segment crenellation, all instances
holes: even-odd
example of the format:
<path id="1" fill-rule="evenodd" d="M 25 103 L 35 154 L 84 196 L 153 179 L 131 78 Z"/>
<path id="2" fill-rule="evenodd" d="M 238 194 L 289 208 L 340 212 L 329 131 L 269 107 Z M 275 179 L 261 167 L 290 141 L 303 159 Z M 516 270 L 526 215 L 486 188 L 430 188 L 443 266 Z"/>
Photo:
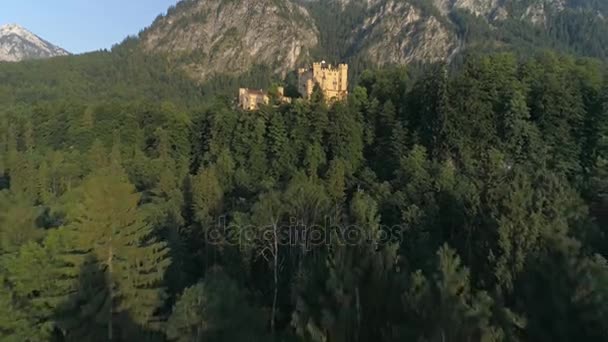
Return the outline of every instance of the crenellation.
<path id="1" fill-rule="evenodd" d="M 300 68 L 298 71 L 298 89 L 304 98 L 310 99 L 315 85 L 317 83 L 323 92 L 324 96 L 327 101 L 340 101 L 346 99 L 348 92 L 348 65 L 342 63 L 334 66 L 324 61 L 312 63 L 312 68 Z"/>
<path id="2" fill-rule="evenodd" d="M 318 84 L 327 102 L 340 101 L 345 100 L 348 95 L 348 65 L 343 63 L 338 64 L 337 66 L 322 61 L 313 63 L 311 68 L 298 68 L 298 90 L 307 101 L 311 98 L 315 85 Z M 242 109 L 250 111 L 257 110 L 262 105 L 268 105 L 270 102 L 270 97 L 268 93 L 262 90 L 243 88 L 239 88 L 239 105 Z M 292 100 L 285 96 L 283 87 L 278 87 L 276 96 L 279 103 L 288 103 Z"/>

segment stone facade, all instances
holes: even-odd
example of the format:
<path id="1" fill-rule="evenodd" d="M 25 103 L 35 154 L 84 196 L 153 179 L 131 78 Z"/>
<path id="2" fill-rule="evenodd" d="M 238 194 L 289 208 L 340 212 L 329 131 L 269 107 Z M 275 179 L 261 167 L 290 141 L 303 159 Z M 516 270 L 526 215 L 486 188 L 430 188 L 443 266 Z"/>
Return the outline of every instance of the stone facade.
<path id="1" fill-rule="evenodd" d="M 251 111 L 259 109 L 260 105 L 269 105 L 271 97 L 268 93 L 262 90 L 243 88 L 239 88 L 239 107 L 245 110 Z M 277 87 L 277 91 L 276 96 L 272 97 L 279 103 L 291 103 L 291 98 L 284 96 L 284 87 Z"/>
<path id="2" fill-rule="evenodd" d="M 239 107 L 245 110 L 257 110 L 261 104 L 268 105 L 270 101 L 269 95 L 261 90 L 244 88 L 239 88 Z"/>
<path id="3" fill-rule="evenodd" d="M 305 99 L 310 99 L 315 85 L 318 84 L 323 92 L 324 96 L 327 101 L 340 101 L 345 99 L 348 95 L 348 64 L 340 64 L 336 67 L 323 61 L 319 63 L 313 63 L 312 68 L 300 68 L 298 71 L 298 90 Z"/>

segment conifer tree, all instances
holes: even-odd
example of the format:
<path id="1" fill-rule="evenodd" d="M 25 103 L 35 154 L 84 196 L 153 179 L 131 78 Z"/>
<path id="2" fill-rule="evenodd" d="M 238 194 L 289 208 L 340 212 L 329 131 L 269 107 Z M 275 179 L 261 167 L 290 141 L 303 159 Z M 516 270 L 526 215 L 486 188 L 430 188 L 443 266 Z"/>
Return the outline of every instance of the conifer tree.
<path id="1" fill-rule="evenodd" d="M 293 157 L 292 153 L 293 149 L 288 140 L 287 131 L 282 113 L 278 112 L 272 112 L 268 127 L 269 151 L 272 164 L 270 171 L 276 175 L 274 176 L 279 176 L 293 168 Z"/>
<path id="2" fill-rule="evenodd" d="M 11 176 L 15 172 L 17 168 L 18 148 L 18 144 L 17 139 L 16 130 L 14 125 L 10 124 L 8 127 L 6 142 L 6 169 L 8 169 Z"/>
<path id="3" fill-rule="evenodd" d="M 423 142 L 430 152 L 432 156 L 436 157 L 440 155 L 445 157 L 449 150 L 451 143 L 451 133 L 450 131 L 451 119 L 449 114 L 450 108 L 448 96 L 448 73 L 445 64 L 435 64 L 430 69 L 427 76 L 421 81 L 420 89 L 422 98 L 418 99 L 422 101 L 418 106 L 420 119 L 422 124 L 421 131 L 421 137 Z"/>
<path id="4" fill-rule="evenodd" d="M 95 139 L 92 144 L 90 149 L 88 153 L 88 169 L 92 172 L 97 172 L 101 169 L 105 167 L 109 164 L 108 152 L 99 139 Z"/>
<path id="5" fill-rule="evenodd" d="M 69 223 L 65 229 L 69 230 L 73 239 L 73 252 L 81 256 L 76 265 L 83 265 L 88 262 L 102 273 L 107 285 L 98 289 L 99 293 L 93 293 L 94 297 L 85 300 L 97 300 L 101 297 L 106 304 L 97 307 L 104 311 L 93 314 L 99 319 L 103 318 L 103 323 L 107 328 L 107 336 L 110 341 L 119 337 L 119 333 L 131 333 L 127 331 L 121 331 L 120 316 L 127 315 L 137 324 L 143 327 L 155 327 L 155 312 L 162 304 L 164 293 L 162 285 L 165 271 L 170 263 L 166 244 L 158 241 L 153 235 L 152 227 L 146 223 L 138 207 L 140 196 L 129 182 L 125 173 L 118 163 L 119 155 L 115 151 L 111 157 L 113 162 L 111 166 L 89 176 L 79 190 L 78 203 L 68 208 Z"/>
<path id="6" fill-rule="evenodd" d="M 352 201 L 350 210 L 353 220 L 352 224 L 331 233 L 330 251 L 325 264 L 317 269 L 311 269 L 312 274 L 299 279 L 300 283 L 296 285 L 297 305 L 291 322 L 300 336 L 315 341 L 363 341 L 389 333 L 389 329 L 392 310 L 395 309 L 389 299 L 391 295 L 395 295 L 392 281 L 397 260 L 397 245 L 385 242 L 383 232 L 379 224 L 380 219 L 377 213 L 377 205 L 371 197 L 362 193 L 357 193 Z"/>
<path id="7" fill-rule="evenodd" d="M 246 294 L 236 283 L 220 269 L 216 268 L 208 271 L 203 280 L 185 290 L 176 303 L 167 324 L 167 335 L 172 341 L 184 342 L 205 340 L 222 341 L 262 341 L 264 322 L 262 313 L 248 304 Z"/>
<path id="8" fill-rule="evenodd" d="M 34 135 L 34 131 L 32 123 L 33 122 L 29 119 L 25 121 L 23 129 L 23 150 L 27 152 L 30 152 L 34 150 L 35 146 Z"/>
<path id="9" fill-rule="evenodd" d="M 45 341 L 50 339 L 51 333 L 51 328 L 48 324 L 41 329 L 37 327 L 35 322 L 31 319 L 30 313 L 22 310 L 16 306 L 17 300 L 11 289 L 5 284 L 6 280 L 0 274 L 0 340 L 8 342 L 37 341 Z"/>
<path id="10" fill-rule="evenodd" d="M 331 109 L 329 113 L 328 142 L 328 147 L 329 153 L 328 158 L 333 159 L 341 159 L 345 164 L 349 173 L 355 172 L 359 167 L 363 158 L 363 129 L 361 120 L 357 112 L 351 112 L 348 107 L 341 103 L 336 103 Z"/>
<path id="11" fill-rule="evenodd" d="M 335 201 L 340 205 L 345 198 L 346 182 L 346 172 L 344 163 L 341 159 L 337 159 L 331 161 L 327 177 L 327 184 L 328 192 L 334 201 Z"/>
<path id="12" fill-rule="evenodd" d="M 534 259 L 516 286 L 516 290 L 519 296 L 518 308 L 526 313 L 527 318 L 526 337 L 536 341 L 569 341 L 573 340 L 602 341 L 608 339 L 608 331 L 604 323 L 608 314 L 608 308 L 606 299 L 608 295 L 607 281 L 608 277 L 608 264 L 604 258 L 598 255 L 592 256 L 586 256 L 584 252 L 580 250 L 578 242 L 567 238 L 559 237 L 555 239 L 550 238 L 550 247 L 545 250 L 542 257 Z"/>
<path id="13" fill-rule="evenodd" d="M 184 223 L 182 215 L 182 210 L 184 205 L 184 201 L 180 183 L 177 175 L 176 167 L 171 160 L 161 161 L 157 164 L 160 168 L 158 178 L 156 185 L 151 191 L 151 200 L 153 204 L 151 209 L 150 218 L 156 223 L 162 225 L 169 225 L 171 229 L 179 230 Z"/>
<path id="14" fill-rule="evenodd" d="M 60 329 L 66 327 L 61 323 L 65 318 L 62 306 L 68 302 L 70 296 L 76 289 L 76 274 L 71 272 L 70 262 L 64 259 L 64 254 L 67 250 L 67 239 L 64 231 L 51 231 L 42 243 L 30 241 L 13 254 L 4 258 L 0 268 L 4 267 L 6 271 L 6 279 L 2 285 L 6 291 L 3 299 L 9 301 L 7 307 L 2 308 L 13 312 L 16 315 L 14 325 L 28 324 L 27 328 L 22 327 L 12 333 L 29 335 L 24 341 L 47 340 L 55 329 Z"/>
<path id="15" fill-rule="evenodd" d="M 592 199 L 591 210 L 594 216 L 597 217 L 600 227 L 606 227 L 608 224 L 608 88 L 607 86 L 603 98 L 603 104 L 601 114 L 596 122 L 594 122 L 594 127 L 596 131 L 595 140 L 595 160 L 590 171 L 590 180 L 589 191 Z"/>
<path id="16" fill-rule="evenodd" d="M 221 213 L 223 198 L 224 195 L 214 167 L 209 168 L 201 168 L 196 175 L 192 177 L 192 210 L 195 216 L 195 220 L 203 227 L 213 224 L 217 216 Z"/>
<path id="17" fill-rule="evenodd" d="M 0 192 L 0 255 L 16 252 L 21 246 L 31 241 L 38 241 L 44 237 L 44 231 L 37 227 L 36 222 L 40 214 L 40 210 L 32 206 L 30 202 L 20 197 L 7 192 Z"/>
<path id="18" fill-rule="evenodd" d="M 437 269 L 432 278 L 428 278 L 420 271 L 413 273 L 410 278 L 410 286 L 403 296 L 403 300 L 407 317 L 405 332 L 407 338 L 431 341 L 502 341 L 504 336 L 501 329 L 491 324 L 493 300 L 485 291 L 477 291 L 472 287 L 469 270 L 461 264 L 459 256 L 445 244 L 437 253 Z"/>
<path id="19" fill-rule="evenodd" d="M 37 180 L 37 198 L 40 203 L 44 204 L 48 204 L 51 199 L 52 195 L 50 185 L 50 178 L 48 164 L 44 160 L 40 165 L 38 169 L 36 180 Z"/>

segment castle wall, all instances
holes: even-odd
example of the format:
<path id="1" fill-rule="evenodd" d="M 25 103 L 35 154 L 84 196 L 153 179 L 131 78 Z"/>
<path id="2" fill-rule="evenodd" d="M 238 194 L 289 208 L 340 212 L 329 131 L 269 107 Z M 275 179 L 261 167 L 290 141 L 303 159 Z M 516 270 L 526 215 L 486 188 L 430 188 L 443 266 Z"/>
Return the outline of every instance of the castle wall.
<path id="1" fill-rule="evenodd" d="M 260 90 L 253 90 L 245 88 L 239 88 L 239 105 L 242 109 L 251 111 L 252 110 L 258 110 L 259 106 L 263 104 L 268 105 L 270 101 L 269 96 Z"/>
<path id="2" fill-rule="evenodd" d="M 319 84 L 320 87 L 324 94 L 325 99 L 329 101 L 340 100 L 346 99 L 348 92 L 348 65 L 344 64 L 340 64 L 337 68 L 325 63 L 313 63 L 312 68 L 308 69 L 299 69 L 298 73 L 299 77 L 299 91 L 306 99 L 310 99 L 314 88 L 315 84 Z"/>

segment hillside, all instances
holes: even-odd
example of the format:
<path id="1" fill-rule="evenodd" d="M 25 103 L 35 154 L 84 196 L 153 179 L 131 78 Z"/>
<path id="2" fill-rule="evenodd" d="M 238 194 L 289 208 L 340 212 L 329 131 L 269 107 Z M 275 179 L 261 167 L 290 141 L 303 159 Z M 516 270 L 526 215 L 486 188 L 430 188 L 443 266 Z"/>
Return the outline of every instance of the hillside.
<path id="1" fill-rule="evenodd" d="M 0 278 L 0 341 L 107 341 L 128 342 L 211 341 L 250 342 L 419 341 L 558 342 L 607 340 L 608 284 L 608 81 L 605 63 L 549 53 L 530 58 L 504 53 L 465 59 L 460 68 L 432 67 L 413 79 L 409 67 L 383 68 L 363 73 L 347 101 L 328 105 L 319 98 L 249 112 L 234 108 L 233 96 L 214 100 L 198 98 L 195 86 L 181 81 L 163 62 L 122 48 L 112 52 L 21 63 L 0 63 Z"/>
<path id="2" fill-rule="evenodd" d="M 317 45 L 318 33 L 310 17 L 304 8 L 288 1 L 262 0 L 210 1 L 188 1 L 181 2 L 164 17 L 158 18 L 152 26 L 142 34 L 142 47 L 148 51 L 165 53 L 184 65 L 185 69 L 195 78 L 205 79 L 214 73 L 238 73 L 246 70 L 256 64 L 265 64 L 271 66 L 276 73 L 284 73 L 295 68 L 308 54 L 310 49 Z"/>
<path id="3" fill-rule="evenodd" d="M 399 342 L 545 342 L 608 341 L 608 68 L 603 1 L 516 1 L 331 0 L 204 0 L 180 2 L 138 37 L 130 37 L 108 51 L 0 65 L 0 342 L 194 342 Z M 286 92 L 295 77 L 289 69 L 318 58 L 349 61 L 351 88 L 345 101 L 326 101 L 317 89 L 308 100 L 281 101 L 272 88 L 284 81 Z M 271 98 L 257 110 L 241 110 L 235 98 L 241 85 L 270 88 Z"/>
<path id="4" fill-rule="evenodd" d="M 600 1 L 588 0 L 404 0 L 266 0 L 244 1 L 211 0 L 207 1 L 185 0 L 159 18 L 141 34 L 142 46 L 146 51 L 167 56 L 185 69 L 194 79 L 205 80 L 214 75 L 236 75 L 260 65 L 268 66 L 273 72 L 284 75 L 298 65 L 316 58 L 345 61 L 355 65 L 352 72 L 361 71 L 358 67 L 423 62 L 450 61 L 467 50 L 486 50 L 517 49 L 528 52 L 544 48 L 550 48 L 591 57 L 608 58 L 608 24 L 605 19 L 607 5 Z"/>

